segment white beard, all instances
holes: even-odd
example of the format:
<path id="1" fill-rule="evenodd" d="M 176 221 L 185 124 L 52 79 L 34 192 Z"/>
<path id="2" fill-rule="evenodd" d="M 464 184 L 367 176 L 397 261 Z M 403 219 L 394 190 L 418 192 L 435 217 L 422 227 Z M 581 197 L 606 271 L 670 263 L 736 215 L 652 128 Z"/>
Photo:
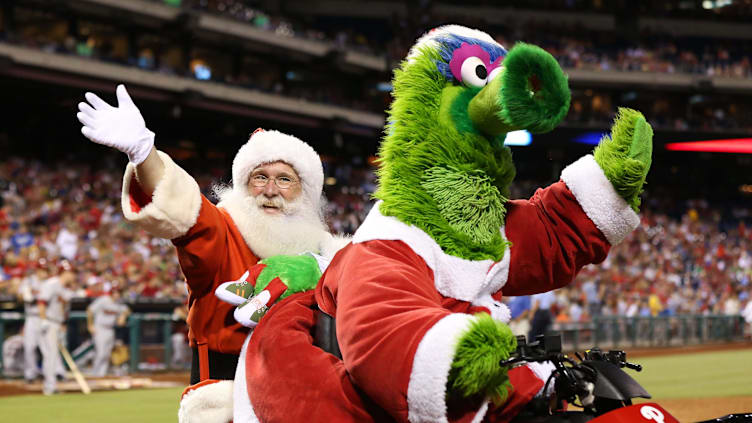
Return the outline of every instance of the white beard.
<path id="1" fill-rule="evenodd" d="M 217 191 L 220 201 L 217 206 L 226 209 L 249 247 L 257 257 L 261 259 L 277 255 L 292 255 L 308 252 L 320 253 L 323 244 L 332 236 L 328 232 L 320 212 L 320 208 L 312 204 L 306 195 L 300 195 L 298 199 L 289 203 L 279 196 L 268 201 L 262 194 L 256 197 L 231 189 Z M 273 215 L 267 214 L 261 205 L 270 202 L 280 207 L 281 214 Z"/>

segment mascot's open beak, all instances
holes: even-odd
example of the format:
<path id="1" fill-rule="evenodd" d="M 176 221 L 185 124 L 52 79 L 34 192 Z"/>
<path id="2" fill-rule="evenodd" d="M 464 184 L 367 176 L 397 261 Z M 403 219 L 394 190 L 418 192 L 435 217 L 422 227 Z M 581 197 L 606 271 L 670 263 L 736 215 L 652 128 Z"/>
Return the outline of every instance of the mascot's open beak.
<path id="1" fill-rule="evenodd" d="M 541 133 L 551 131 L 566 116 L 570 102 L 570 93 L 565 75 L 554 58 L 541 48 L 523 43 L 518 43 L 509 52 L 503 62 L 504 68 L 501 73 L 486 85 L 469 103 L 468 113 L 472 122 L 478 130 L 488 136 L 493 137 L 512 130 L 526 129 L 533 133 Z"/>

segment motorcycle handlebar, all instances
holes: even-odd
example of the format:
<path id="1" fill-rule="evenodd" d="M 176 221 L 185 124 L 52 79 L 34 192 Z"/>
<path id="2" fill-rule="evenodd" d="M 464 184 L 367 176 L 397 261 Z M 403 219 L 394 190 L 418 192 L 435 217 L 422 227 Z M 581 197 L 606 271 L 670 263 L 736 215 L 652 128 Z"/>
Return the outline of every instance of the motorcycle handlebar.
<path id="1" fill-rule="evenodd" d="M 522 362 L 539 362 L 550 361 L 556 363 L 567 363 L 572 364 L 576 363 L 561 352 L 561 335 L 546 335 L 544 336 L 538 336 L 535 341 L 528 344 L 524 336 L 518 336 L 517 339 L 518 346 L 516 351 L 509 359 L 499 361 L 500 366 L 508 366 Z M 575 353 L 581 362 L 588 360 L 593 361 L 607 361 L 622 368 L 624 367 L 640 372 L 643 366 L 637 364 L 626 362 L 626 354 L 624 351 L 616 350 L 605 352 L 597 348 L 585 351 L 585 360 L 577 353 Z"/>

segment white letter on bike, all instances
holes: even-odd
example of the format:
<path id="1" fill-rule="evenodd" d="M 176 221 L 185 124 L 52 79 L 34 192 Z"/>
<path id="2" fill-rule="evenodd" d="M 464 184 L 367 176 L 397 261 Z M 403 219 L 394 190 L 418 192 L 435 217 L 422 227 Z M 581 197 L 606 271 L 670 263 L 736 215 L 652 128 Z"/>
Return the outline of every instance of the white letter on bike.
<path id="1" fill-rule="evenodd" d="M 661 411 L 660 411 L 654 407 L 650 406 L 643 406 L 640 411 L 643 417 L 648 420 L 654 420 L 659 423 L 664 423 L 664 416 Z"/>

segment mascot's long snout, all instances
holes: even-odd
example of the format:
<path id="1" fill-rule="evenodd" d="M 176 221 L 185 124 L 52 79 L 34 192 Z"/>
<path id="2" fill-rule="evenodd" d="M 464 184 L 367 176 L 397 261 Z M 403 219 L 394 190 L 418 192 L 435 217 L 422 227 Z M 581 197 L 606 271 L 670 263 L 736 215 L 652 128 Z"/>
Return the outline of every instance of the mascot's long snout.
<path id="1" fill-rule="evenodd" d="M 567 113 L 570 102 L 570 93 L 567 83 L 567 78 L 553 56 L 538 47 L 518 42 L 505 58 L 503 71 L 478 92 L 468 105 L 468 113 L 472 122 L 480 132 L 493 137 L 512 130 L 526 129 L 534 133 L 548 132 L 561 122 Z"/>

